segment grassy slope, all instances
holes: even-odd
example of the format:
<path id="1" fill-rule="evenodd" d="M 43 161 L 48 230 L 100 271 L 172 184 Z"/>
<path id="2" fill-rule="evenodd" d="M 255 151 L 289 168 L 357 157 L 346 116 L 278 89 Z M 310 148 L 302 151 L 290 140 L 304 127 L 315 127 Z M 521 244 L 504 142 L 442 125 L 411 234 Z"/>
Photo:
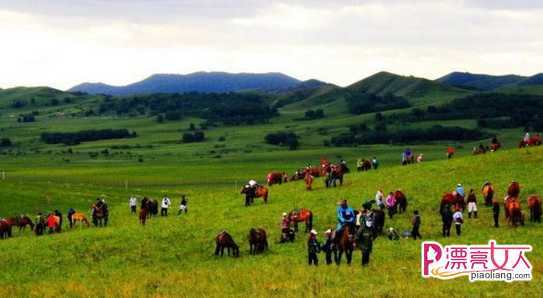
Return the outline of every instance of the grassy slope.
<path id="1" fill-rule="evenodd" d="M 506 226 L 497 229 L 491 228 L 491 210 L 481 207 L 480 219 L 466 221 L 462 238 L 441 239 L 437 209 L 440 193 L 451 189 L 457 182 L 478 189 L 486 179 L 494 182 L 500 199 L 511 179 L 517 179 L 523 186 L 522 196 L 543 190 L 543 174 L 533 165 L 543 163 L 543 148 L 524 150 L 510 150 L 487 155 L 430 162 L 409 167 L 387 166 L 376 172 L 349 174 L 343 188 L 324 189 L 320 178 L 313 193 L 304 191 L 301 182 L 272 187 L 270 204 L 266 205 L 259 201 L 252 207 L 245 208 L 233 182 L 239 177 L 253 174 L 255 168 L 260 170 L 259 159 L 271 158 L 270 166 L 292 167 L 293 156 L 265 155 L 245 160 L 218 163 L 189 160 L 185 162 L 158 161 L 146 166 L 110 163 L 95 167 L 70 165 L 65 168 L 53 163 L 35 168 L 28 164 L 14 162 L 7 180 L 1 182 L 0 192 L 3 203 L 23 200 L 24 204 L 14 203 L 10 206 L 47 206 L 46 201 L 30 200 L 47 190 L 52 199 L 51 206 L 83 206 L 97 194 L 106 194 L 112 207 L 111 227 L 103 229 L 79 229 L 61 234 L 38 238 L 26 233 L 0 243 L 3 254 L 0 260 L 0 296 L 149 296 L 220 296 L 250 293 L 256 296 L 293 296 L 308 295 L 337 296 L 367 294 L 374 296 L 418 296 L 471 295 L 535 296 L 542 291 L 543 258 L 540 226 L 532 224 L 516 229 Z M 378 186 L 388 190 L 403 188 L 410 201 L 409 211 L 420 209 L 423 217 L 422 235 L 427 239 L 435 239 L 445 243 L 486 243 L 490 238 L 505 243 L 528 243 L 535 247 L 529 258 L 534 266 L 534 280 L 530 283 L 469 283 L 466 278 L 449 281 L 423 280 L 420 276 L 420 242 L 409 240 L 393 242 L 380 238 L 375 242 L 371 266 L 360 269 L 358 252 L 353 266 L 308 268 L 305 264 L 305 237 L 301 236 L 294 244 L 280 245 L 274 243 L 278 236 L 278 223 L 281 212 L 297 207 L 308 207 L 315 210 L 315 226 L 320 232 L 333 225 L 335 202 L 341 198 L 348 198 L 357 208 L 364 199 L 371 197 Z M 127 215 L 126 198 L 131 193 L 159 195 L 165 192 L 173 196 L 177 205 L 179 193 L 189 192 L 190 197 L 189 216 L 152 219 L 146 227 L 139 226 L 135 217 Z M 214 235 L 223 229 L 230 231 L 243 249 L 241 259 L 212 257 Z M 264 227 L 269 231 L 272 242 L 270 251 L 260 256 L 248 256 L 245 236 L 249 228 L 255 226 Z M 409 215 L 400 215 L 385 224 L 401 230 L 409 228 Z M 129 189 L 125 190 L 116 179 L 132 176 Z M 52 183 L 45 182 L 45 177 L 51 177 Z M 3 213 L 9 210 L 2 204 Z"/>

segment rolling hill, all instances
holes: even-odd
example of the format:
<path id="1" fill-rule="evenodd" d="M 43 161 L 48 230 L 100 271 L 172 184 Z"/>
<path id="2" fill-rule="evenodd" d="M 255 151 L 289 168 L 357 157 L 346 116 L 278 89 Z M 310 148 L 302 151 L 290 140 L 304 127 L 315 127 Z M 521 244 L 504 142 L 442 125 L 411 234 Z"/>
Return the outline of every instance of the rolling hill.
<path id="1" fill-rule="evenodd" d="M 173 74 L 156 74 L 138 82 L 124 86 L 114 86 L 101 83 L 83 83 L 73 87 L 68 91 L 77 91 L 92 94 L 104 94 L 120 96 L 140 94 L 165 93 L 177 93 L 196 92 L 211 93 L 232 92 L 248 90 L 268 91 L 283 90 L 297 86 L 301 81 L 280 73 L 238 73 L 214 72 L 197 72 L 185 75 Z"/>
<path id="2" fill-rule="evenodd" d="M 452 72 L 436 80 L 436 81 L 448 86 L 450 86 L 480 90 L 488 91 L 489 90 L 493 90 L 507 85 L 516 84 L 521 82 L 528 78 L 523 76 L 513 75 L 503 75 L 499 76 L 483 74 L 475 74 L 467 72 Z"/>

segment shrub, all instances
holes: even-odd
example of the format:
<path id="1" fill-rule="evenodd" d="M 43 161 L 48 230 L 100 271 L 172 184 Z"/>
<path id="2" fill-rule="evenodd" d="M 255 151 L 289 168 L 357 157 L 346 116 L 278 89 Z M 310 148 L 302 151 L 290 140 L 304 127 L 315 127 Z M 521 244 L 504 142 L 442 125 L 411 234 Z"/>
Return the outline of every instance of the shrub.
<path id="1" fill-rule="evenodd" d="M 197 131 L 193 133 L 188 132 L 183 134 L 182 138 L 182 142 L 187 143 L 198 142 L 202 142 L 205 138 L 205 136 L 203 132 L 201 131 Z"/>
<path id="2" fill-rule="evenodd" d="M 295 133 L 291 132 L 279 132 L 275 133 L 270 133 L 265 136 L 265 141 L 269 144 L 280 146 L 286 146 L 291 150 L 295 150 L 297 149 L 299 145 L 299 141 L 298 140 L 299 138 Z"/>
<path id="3" fill-rule="evenodd" d="M 8 138 L 1 138 L 0 141 L 0 147 L 8 147 L 12 146 L 12 143 L 10 139 Z"/>
<path id="4" fill-rule="evenodd" d="M 101 130 L 90 130 L 75 132 L 45 132 L 41 134 L 41 140 L 48 144 L 55 144 L 62 143 L 66 145 L 76 145 L 80 143 L 80 142 L 91 141 L 112 139 L 125 138 L 132 138 L 137 136 L 136 132 L 131 132 L 126 129 L 105 129 Z"/>

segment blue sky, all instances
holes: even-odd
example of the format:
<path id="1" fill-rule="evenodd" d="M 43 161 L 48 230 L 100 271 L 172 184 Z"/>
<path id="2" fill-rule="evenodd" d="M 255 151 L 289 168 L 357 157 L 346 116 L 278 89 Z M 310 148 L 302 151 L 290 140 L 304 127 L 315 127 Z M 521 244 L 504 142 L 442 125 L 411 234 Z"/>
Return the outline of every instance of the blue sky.
<path id="1" fill-rule="evenodd" d="M 281 72 L 303 79 L 316 78 L 344 86 L 382 70 L 403 74 L 435 78 L 454 70 L 496 74 L 514 73 L 528 75 L 543 72 L 543 1 L 476 0 L 472 1 L 406 1 L 398 0 L 340 1 L 308 0 L 294 1 L 187 1 L 159 0 L 106 1 L 86 0 L 28 1 L 0 1 L 0 88 L 45 85 L 65 89 L 84 81 L 98 81 L 120 85 L 140 80 L 154 73 L 188 73 L 196 71 L 261 72 Z"/>

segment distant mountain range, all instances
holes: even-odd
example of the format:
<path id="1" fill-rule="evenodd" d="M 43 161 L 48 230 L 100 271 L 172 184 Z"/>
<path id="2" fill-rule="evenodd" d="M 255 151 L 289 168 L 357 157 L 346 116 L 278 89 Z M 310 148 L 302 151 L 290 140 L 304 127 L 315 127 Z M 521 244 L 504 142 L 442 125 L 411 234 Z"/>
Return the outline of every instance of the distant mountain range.
<path id="1" fill-rule="evenodd" d="M 139 94 L 164 93 L 178 93 L 195 92 L 210 93 L 233 92 L 249 90 L 266 91 L 277 91 L 289 89 L 299 85 L 301 81 L 281 73 L 237 73 L 215 72 L 197 72 L 185 75 L 175 74 L 156 74 L 138 82 L 124 86 L 114 86 L 101 83 L 85 83 L 75 86 L 68 90 L 71 92 L 84 92 L 90 94 L 104 94 L 120 96 Z"/>
<path id="2" fill-rule="evenodd" d="M 314 92 L 310 90 L 324 89 L 328 91 L 340 87 L 324 82 L 316 80 L 301 81 L 290 76 L 280 73 L 237 73 L 215 72 L 197 72 L 189 74 L 155 74 L 141 81 L 124 86 L 115 86 L 102 83 L 83 83 L 69 89 L 70 92 L 82 92 L 90 94 L 105 94 L 119 96 L 159 93 L 182 93 L 191 92 L 214 93 L 246 91 L 270 91 L 296 95 L 297 99 L 311 95 L 321 94 L 321 92 Z M 432 80 L 410 76 L 402 76 L 382 71 L 344 88 L 359 92 L 367 92 L 381 95 L 388 94 L 394 94 L 398 96 L 417 97 L 432 91 L 457 91 L 461 89 L 485 91 L 491 91 L 503 88 L 509 88 L 536 85 L 543 85 L 543 73 L 529 77 L 516 75 L 497 75 L 477 74 L 466 72 L 453 72 L 436 80 Z"/>
<path id="3" fill-rule="evenodd" d="M 528 77 L 516 75 L 498 75 L 476 74 L 465 72 L 453 72 L 436 80 L 441 83 L 450 86 L 487 91 L 493 90 L 504 87 L 520 86 L 535 85 L 539 85 L 543 84 L 543 73 Z"/>

